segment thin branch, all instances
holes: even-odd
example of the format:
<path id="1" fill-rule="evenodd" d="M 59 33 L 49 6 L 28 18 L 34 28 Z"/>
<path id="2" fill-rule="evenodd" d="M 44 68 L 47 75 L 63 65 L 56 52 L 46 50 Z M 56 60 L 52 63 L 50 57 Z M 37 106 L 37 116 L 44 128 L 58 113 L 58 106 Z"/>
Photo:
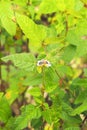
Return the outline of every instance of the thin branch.
<path id="1" fill-rule="evenodd" d="M 64 79 L 60 76 L 56 69 L 55 68 L 55 71 L 57 75 L 60 79 Z M 62 81 L 65 86 L 66 84 L 67 83 L 63 80 Z"/>

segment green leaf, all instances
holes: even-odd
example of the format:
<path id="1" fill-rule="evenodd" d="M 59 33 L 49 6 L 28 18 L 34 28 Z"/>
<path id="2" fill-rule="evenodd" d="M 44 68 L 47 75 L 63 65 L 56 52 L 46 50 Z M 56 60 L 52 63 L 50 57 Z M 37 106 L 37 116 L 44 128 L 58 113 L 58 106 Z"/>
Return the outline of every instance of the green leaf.
<path id="1" fill-rule="evenodd" d="M 64 102 L 62 102 L 62 106 L 63 110 L 64 111 L 70 114 L 73 110 L 71 107 L 71 106 Z"/>
<path id="2" fill-rule="evenodd" d="M 39 13 L 41 14 L 45 14 L 52 13 L 57 11 L 57 3 L 56 5 L 57 0 L 43 0 L 40 5 L 39 8 Z"/>
<path id="3" fill-rule="evenodd" d="M 14 125 L 15 117 L 11 116 L 8 120 L 7 124 L 6 122 L 5 130 L 7 130 L 14 129 Z"/>
<path id="4" fill-rule="evenodd" d="M 27 5 L 27 1 L 26 0 L 22 0 L 22 2 L 19 0 L 14 0 L 13 3 L 14 3 L 21 6 L 26 6 Z"/>
<path id="5" fill-rule="evenodd" d="M 75 10 L 78 11 L 82 9 L 84 5 L 80 0 L 76 0 L 78 1 L 75 1 Z"/>
<path id="6" fill-rule="evenodd" d="M 78 114 L 78 115 L 86 111 L 87 111 L 87 97 L 82 104 L 72 111 L 71 115 L 74 116 Z"/>
<path id="7" fill-rule="evenodd" d="M 76 51 L 76 46 L 72 45 L 68 45 L 64 50 L 64 51 L 61 57 L 64 61 L 68 63 L 74 58 Z"/>
<path id="8" fill-rule="evenodd" d="M 66 127 L 64 128 L 72 126 L 73 123 L 73 126 L 79 125 L 81 122 L 82 121 L 80 117 L 78 116 L 74 116 L 76 117 L 71 116 L 65 112 L 63 110 L 62 114 L 62 118 L 65 122 L 64 126 Z"/>
<path id="9" fill-rule="evenodd" d="M 2 74 L 2 79 L 5 80 L 7 79 L 7 75 L 6 66 L 1 66 Z"/>
<path id="10" fill-rule="evenodd" d="M 29 91 L 28 89 L 29 94 L 30 94 L 35 97 L 37 97 L 41 96 L 41 91 L 39 87 L 35 87 L 31 88 Z"/>
<path id="11" fill-rule="evenodd" d="M 13 22 L 12 19 L 14 16 L 14 12 L 13 12 L 11 3 L 9 2 L 2 1 L 2 3 L 0 0 L 0 17 L 2 25 L 7 31 L 10 35 L 15 35 L 16 31 L 16 23 Z"/>
<path id="12" fill-rule="evenodd" d="M 35 107 L 34 105 L 28 105 L 23 108 L 22 109 L 22 114 L 16 118 L 16 119 L 14 123 L 15 130 L 21 130 L 28 126 L 29 121 L 31 121 L 33 119 L 38 119 L 41 115 L 41 111 L 39 107 Z"/>
<path id="13" fill-rule="evenodd" d="M 10 60 L 14 63 L 14 65 L 21 69 L 24 69 L 28 71 L 32 71 L 34 68 L 36 63 L 35 62 L 35 58 L 32 54 L 26 53 L 21 53 L 19 54 L 15 54 L 7 56 L 2 58 L 2 60 L 6 62 Z"/>
<path id="14" fill-rule="evenodd" d="M 11 110 L 9 105 L 8 102 L 4 96 L 3 95 L 0 99 L 0 121 L 4 122 L 5 124 L 7 122 L 11 115 Z"/>
<path id="15" fill-rule="evenodd" d="M 87 87 L 87 78 L 82 78 L 84 79 L 78 78 L 74 80 L 73 80 L 72 84 L 76 86 L 78 86 Z"/>
<path id="16" fill-rule="evenodd" d="M 57 65 L 56 68 L 57 66 L 57 70 L 61 77 L 62 76 L 66 76 L 64 75 L 71 76 L 73 75 L 73 71 L 70 66 L 62 65 Z"/>
<path id="17" fill-rule="evenodd" d="M 6 1 L 8 2 L 4 1 L 0 1 L 0 18 L 4 15 L 5 16 L 9 16 L 7 17 L 12 18 L 14 15 L 11 4 L 11 2 Z"/>
<path id="18" fill-rule="evenodd" d="M 71 10 L 69 11 L 73 10 L 72 11 L 76 8 L 74 7 L 78 7 L 75 9 L 78 9 L 82 7 L 82 3 L 80 2 L 79 2 L 76 3 L 75 0 L 72 0 L 72 3 L 71 1 L 63 0 L 43 0 L 41 4 L 40 3 L 39 13 L 44 14 L 52 13 L 55 12 L 60 11 Z M 78 3 L 80 4 L 80 7 L 76 6 L 78 5 Z"/>
<path id="19" fill-rule="evenodd" d="M 6 91 L 5 97 L 7 98 L 9 104 L 11 105 L 15 100 L 16 99 L 19 97 L 19 91 L 18 86 L 18 82 L 15 82 L 15 80 L 12 82 L 10 82 L 10 86 L 9 87 Z"/>
<path id="20" fill-rule="evenodd" d="M 51 37 L 47 37 L 45 40 L 45 43 L 43 43 L 47 45 L 50 44 L 59 44 L 59 46 L 62 46 L 58 43 L 62 43 L 64 41 L 64 37 L 59 37 L 55 36 L 53 37 L 52 35 Z"/>
<path id="21" fill-rule="evenodd" d="M 79 57 L 84 55 L 87 54 L 87 39 L 84 37 L 87 36 L 87 27 L 86 20 L 82 20 L 78 23 L 77 27 L 69 31 L 68 32 L 67 38 L 66 36 L 68 42 L 73 45 L 76 45 L 77 46 L 76 55 L 77 56 Z"/>
<path id="22" fill-rule="evenodd" d="M 42 75 L 37 73 L 37 70 L 35 73 L 35 69 L 33 73 L 29 73 L 27 77 L 23 82 L 23 86 L 24 85 L 30 86 L 29 85 L 31 86 L 38 85 L 42 83 Z"/>
<path id="23" fill-rule="evenodd" d="M 44 120 L 48 121 L 47 122 L 47 123 L 52 124 L 53 123 L 57 123 L 59 120 L 61 116 L 61 109 L 62 111 L 61 107 L 60 102 L 58 99 L 55 103 L 55 99 L 54 98 L 53 105 L 52 104 L 51 108 L 49 108 L 45 109 L 42 113 Z"/>
<path id="24" fill-rule="evenodd" d="M 42 0 L 37 0 L 39 1 L 35 0 L 31 0 L 32 5 L 36 6 L 40 4 Z"/>
<path id="25" fill-rule="evenodd" d="M 50 68 L 46 68 L 46 70 L 44 72 L 43 77 L 44 75 L 43 80 L 45 87 L 46 92 L 50 92 L 49 93 L 56 89 L 58 80 L 59 80 L 59 78 L 56 73 L 54 69 L 51 67 Z"/>
<path id="26" fill-rule="evenodd" d="M 75 101 L 75 104 L 79 104 L 84 102 L 84 98 L 85 100 L 87 97 L 87 90 L 83 90 L 85 91 L 81 90 L 80 94 L 78 95 Z"/>
<path id="27" fill-rule="evenodd" d="M 84 5 L 80 0 L 76 0 L 78 1 L 75 1 L 75 10 L 77 11 L 82 9 Z"/>
<path id="28" fill-rule="evenodd" d="M 6 16 L 3 16 L 1 19 L 2 25 L 7 31 L 10 35 L 15 35 L 16 31 L 16 23 L 14 23 L 11 19 Z"/>
<path id="29" fill-rule="evenodd" d="M 65 2 L 66 3 L 64 0 L 57 0 L 57 4 L 56 2 L 57 6 L 57 9 L 60 11 L 64 11 L 66 8 Z M 68 4 L 68 1 L 67 2 Z"/>
<path id="30" fill-rule="evenodd" d="M 65 128 L 64 130 L 80 130 L 80 127 L 67 127 L 69 128 Z"/>
<path id="31" fill-rule="evenodd" d="M 42 115 L 43 113 L 43 118 L 50 124 L 51 124 L 53 120 L 52 117 L 52 113 L 51 109 L 50 109 L 43 111 Z"/>
<path id="32" fill-rule="evenodd" d="M 21 14 L 16 13 L 16 16 L 17 22 L 22 30 L 26 37 L 29 38 L 30 42 L 30 48 L 33 49 L 31 48 L 35 49 L 33 48 L 37 49 L 41 47 L 42 43 L 42 42 L 46 36 L 47 31 L 46 33 L 46 27 L 42 25 L 38 25 L 33 22 L 35 21 L 31 21 L 33 20 L 28 17 L 24 15 L 19 15 Z"/>
<path id="33" fill-rule="evenodd" d="M 40 119 L 33 119 L 31 123 L 31 125 L 35 130 L 39 130 L 41 127 L 43 123 L 42 118 L 38 118 Z"/>

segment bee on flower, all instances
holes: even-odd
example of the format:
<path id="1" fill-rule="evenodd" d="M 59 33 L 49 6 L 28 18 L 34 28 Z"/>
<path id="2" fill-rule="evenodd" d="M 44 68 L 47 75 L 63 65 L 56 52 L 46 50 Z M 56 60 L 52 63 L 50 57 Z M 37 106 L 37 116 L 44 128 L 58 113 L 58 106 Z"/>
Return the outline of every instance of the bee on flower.
<path id="1" fill-rule="evenodd" d="M 48 61 L 43 59 L 41 61 L 40 59 L 37 63 L 37 66 L 41 67 L 45 66 L 46 67 L 50 67 L 51 65 L 52 64 Z"/>

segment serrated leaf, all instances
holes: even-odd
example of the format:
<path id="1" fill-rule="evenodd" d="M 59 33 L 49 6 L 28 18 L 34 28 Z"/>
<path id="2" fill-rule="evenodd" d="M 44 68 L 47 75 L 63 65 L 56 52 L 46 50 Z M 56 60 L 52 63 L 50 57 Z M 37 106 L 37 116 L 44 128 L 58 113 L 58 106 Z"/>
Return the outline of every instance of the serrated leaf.
<path id="1" fill-rule="evenodd" d="M 27 78 L 23 81 L 23 85 L 25 85 L 29 86 L 30 85 L 31 86 L 38 85 L 42 83 L 42 75 L 37 73 L 38 72 L 35 72 L 28 74 Z"/>
<path id="2" fill-rule="evenodd" d="M 52 113 L 51 109 L 50 109 L 43 111 L 42 115 L 43 113 L 43 118 L 50 124 L 51 124 L 53 120 L 52 117 Z"/>
<path id="3" fill-rule="evenodd" d="M 32 71 L 34 69 L 35 65 L 35 57 L 31 54 L 25 53 L 21 53 L 19 54 L 15 54 L 7 56 L 2 58 L 2 60 L 6 62 L 10 60 L 14 63 L 14 65 L 21 69 L 26 69 L 24 70 Z"/>
<path id="4" fill-rule="evenodd" d="M 22 110 L 22 114 L 18 117 L 17 117 L 15 122 L 14 123 L 15 130 L 21 130 L 26 127 L 28 126 L 28 122 L 32 120 L 33 119 L 37 119 L 41 116 L 41 112 L 39 107 L 35 107 L 34 105 L 29 105 L 25 106 Z"/>
<path id="5" fill-rule="evenodd" d="M 63 111 L 64 111 L 70 114 L 73 110 L 71 107 L 71 105 L 70 107 L 67 103 L 63 102 L 62 103 Z"/>
<path id="6" fill-rule="evenodd" d="M 40 119 L 34 119 L 31 121 L 31 125 L 34 129 L 39 130 L 41 127 L 43 123 L 42 120 L 42 118 L 38 118 Z"/>
<path id="7" fill-rule="evenodd" d="M 75 101 L 75 104 L 79 104 L 84 102 L 84 98 L 85 100 L 87 97 L 87 90 L 84 90 L 83 92 L 83 89 L 77 97 Z"/>
<path id="8" fill-rule="evenodd" d="M 78 86 L 87 87 L 87 78 L 82 78 L 84 79 L 78 78 L 74 80 L 73 80 L 72 84 L 76 86 Z"/>
<path id="9" fill-rule="evenodd" d="M 65 126 L 72 126 L 72 124 L 75 125 L 80 124 L 82 120 L 81 121 L 80 117 L 76 117 L 75 115 L 75 117 L 71 116 L 65 112 L 63 110 L 62 114 L 62 118 L 65 122 Z"/>
<path id="10" fill-rule="evenodd" d="M 26 37 L 29 38 L 30 42 L 30 48 L 33 49 L 31 48 L 36 48 L 36 49 L 41 47 L 42 42 L 46 36 L 47 31 L 46 33 L 46 27 L 42 25 L 39 25 L 35 24 L 33 20 L 28 17 L 24 15 L 19 15 L 21 14 L 16 13 L 16 16 L 17 22 L 22 30 Z"/>
<path id="11" fill-rule="evenodd" d="M 78 114 L 78 115 L 86 111 L 87 111 L 87 99 L 85 99 L 83 103 L 75 109 L 72 111 L 71 115 L 74 116 Z"/>
<path id="12" fill-rule="evenodd" d="M 47 68 L 45 71 L 43 77 L 44 75 L 44 80 L 43 78 L 44 82 L 43 80 L 45 86 L 45 90 L 50 93 L 51 92 L 55 89 L 56 89 L 57 85 L 56 83 L 57 83 L 59 79 L 57 75 L 58 74 L 56 74 L 54 69 L 50 67 L 51 68 Z"/>
<path id="13" fill-rule="evenodd" d="M 7 122 L 4 130 L 14 129 L 14 125 L 15 117 L 13 117 L 11 116 L 8 120 Z"/>

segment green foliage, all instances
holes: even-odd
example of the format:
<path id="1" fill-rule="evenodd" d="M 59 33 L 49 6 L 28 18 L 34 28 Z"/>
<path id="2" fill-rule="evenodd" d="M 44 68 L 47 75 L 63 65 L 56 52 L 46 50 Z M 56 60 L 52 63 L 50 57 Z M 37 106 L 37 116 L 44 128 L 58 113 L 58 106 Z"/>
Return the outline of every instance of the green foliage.
<path id="1" fill-rule="evenodd" d="M 61 58 L 64 60 L 64 61 L 69 63 L 74 57 L 76 52 L 76 46 L 70 45 L 68 46 L 64 49 L 64 53 L 63 53 Z"/>
<path id="2" fill-rule="evenodd" d="M 80 86 L 87 87 L 87 78 L 82 79 L 78 78 L 73 81 L 73 85 Z"/>
<path id="3" fill-rule="evenodd" d="M 75 109 L 74 110 L 72 113 L 72 115 L 74 115 L 82 113 L 85 111 L 87 111 L 87 99 L 85 99 L 83 103 L 78 107 Z"/>
<path id="4" fill-rule="evenodd" d="M 48 0 L 43 0 L 45 1 L 42 1 L 39 8 L 39 11 L 42 15 L 44 13 L 45 14 L 52 13 L 57 11 L 57 7 L 56 0 L 50 0 L 52 1 Z M 48 9 L 48 7 L 49 7 L 49 8 Z"/>
<path id="5" fill-rule="evenodd" d="M 6 123 L 10 117 L 11 115 L 11 110 L 8 102 L 4 96 L 3 97 L 2 93 L 0 93 L 0 121 L 5 122 Z"/>
<path id="6" fill-rule="evenodd" d="M 17 23 L 18 23 L 23 32 L 27 38 L 29 38 L 31 45 L 30 43 L 31 47 L 33 46 L 37 48 L 39 48 L 41 46 L 41 42 L 43 41 L 46 36 L 45 26 L 44 28 L 44 26 L 35 24 L 33 20 L 29 19 L 27 16 L 23 15 L 16 14 Z"/>
<path id="7" fill-rule="evenodd" d="M 7 31 L 7 32 L 11 34 L 9 35 L 15 35 L 16 31 L 16 23 L 12 21 L 12 18 L 14 18 L 14 13 L 11 6 L 11 2 L 1 1 L 0 2 L 0 19 L 2 24 L 2 28 L 3 26 Z"/>
<path id="8" fill-rule="evenodd" d="M 85 90 L 80 92 L 75 101 L 75 104 L 79 104 L 84 102 L 84 100 L 87 95 L 87 89 L 85 89 Z"/>
<path id="9" fill-rule="evenodd" d="M 66 130 L 80 130 L 80 128 L 78 127 L 70 127 L 68 128 L 64 129 Z"/>
<path id="10" fill-rule="evenodd" d="M 35 63 L 35 59 L 33 55 L 32 54 L 22 53 L 24 54 L 20 53 L 22 54 L 16 54 L 4 57 L 2 60 L 4 61 L 8 61 L 9 60 L 13 61 L 14 65 L 20 68 L 20 69 L 24 69 L 30 71 L 32 71 L 34 69 Z M 27 64 L 26 65 L 26 63 L 27 63 Z"/>
<path id="11" fill-rule="evenodd" d="M 80 20 L 76 28 L 73 29 L 68 32 L 67 39 L 70 43 L 77 46 L 76 56 L 82 56 L 86 54 L 87 54 L 87 49 L 86 51 L 87 47 L 87 39 L 86 41 L 85 37 L 87 33 L 86 22 L 85 20 L 81 20 L 81 22 Z M 84 42 L 84 46 L 83 44 Z"/>
<path id="12" fill-rule="evenodd" d="M 37 97 L 41 96 L 41 92 L 39 87 L 34 87 L 36 88 L 33 88 L 28 91 L 30 95 L 31 94 L 33 96 Z"/>
<path id="13" fill-rule="evenodd" d="M 37 107 L 36 109 L 36 107 L 32 105 L 28 105 L 23 108 L 22 109 L 22 114 L 17 118 L 16 119 L 14 123 L 14 126 L 15 130 L 19 130 L 20 128 L 20 130 L 24 128 L 28 125 L 29 121 L 33 119 L 37 119 L 41 116 L 41 112 L 39 108 Z"/>
<path id="14" fill-rule="evenodd" d="M 1 55 L 0 64 L 2 69 L 0 79 L 1 83 L 0 88 L 0 130 L 23 130 L 27 129 L 44 130 L 80 130 L 87 122 L 85 119 L 87 118 L 87 0 L 30 0 L 6 0 L 8 1 L 2 0 L 0 2 L 0 49 L 1 50 L 0 57 Z"/>

